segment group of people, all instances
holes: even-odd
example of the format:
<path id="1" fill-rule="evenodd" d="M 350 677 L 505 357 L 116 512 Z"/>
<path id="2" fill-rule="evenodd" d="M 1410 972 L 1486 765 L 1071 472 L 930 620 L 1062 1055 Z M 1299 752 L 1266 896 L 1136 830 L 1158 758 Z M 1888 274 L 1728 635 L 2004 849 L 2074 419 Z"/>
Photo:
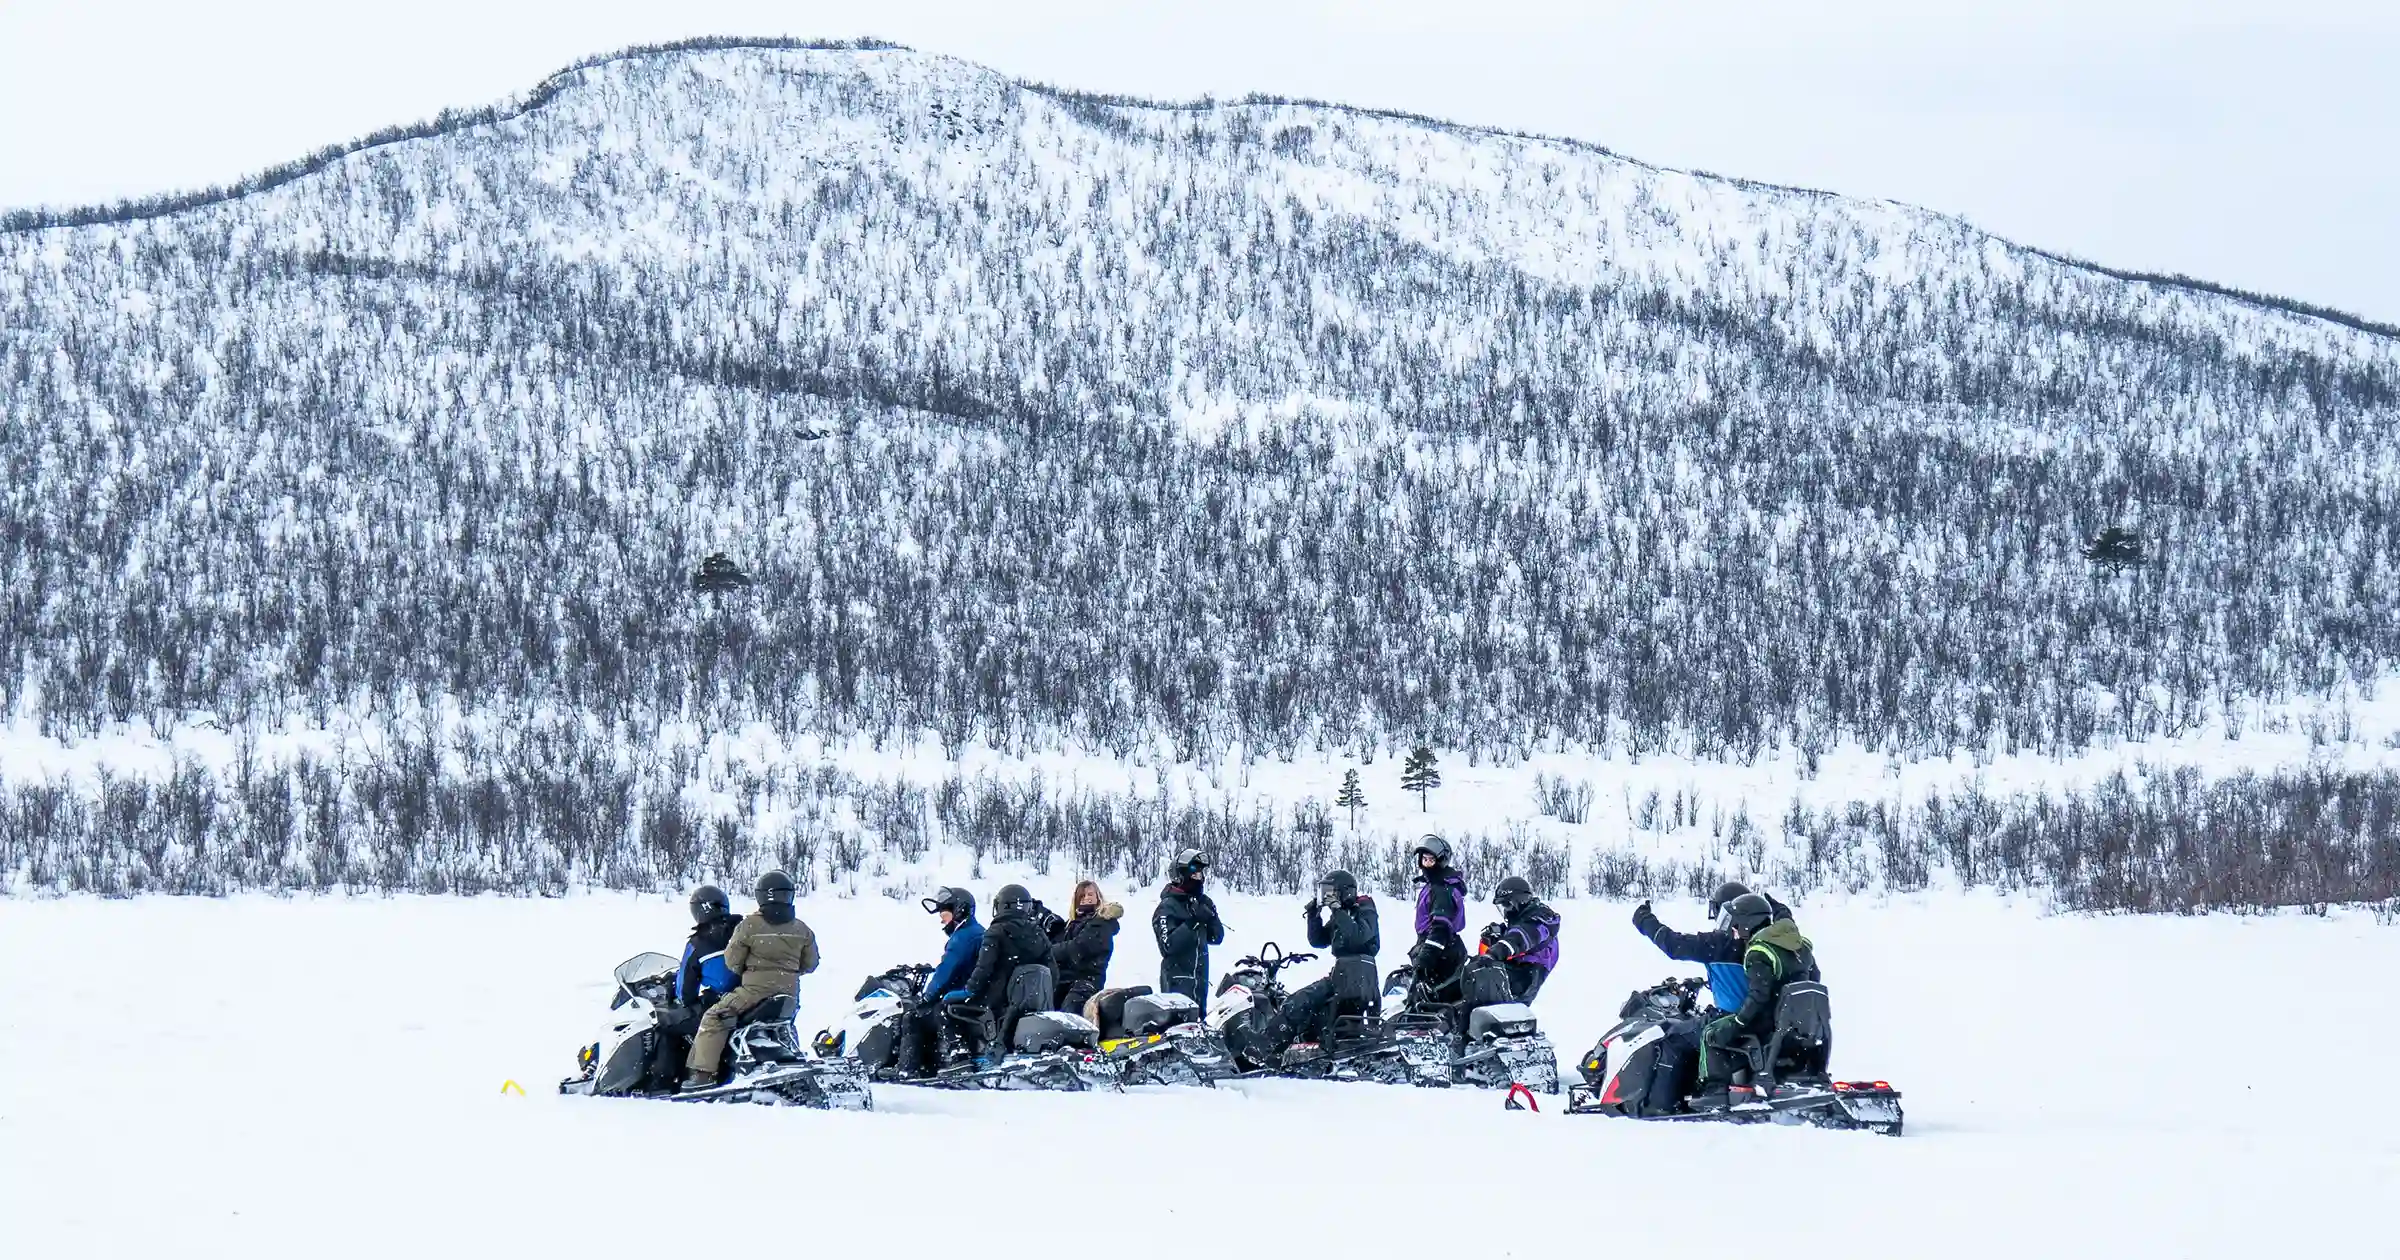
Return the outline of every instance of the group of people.
<path id="1" fill-rule="evenodd" d="M 1746 1036 L 1765 1040 L 1772 1035 L 1775 1006 L 1785 986 L 1797 981 L 1821 982 L 1812 942 L 1800 932 L 1789 906 L 1736 880 L 1720 885 L 1708 905 L 1712 928 L 1687 935 L 1664 926 L 1645 899 L 1633 912 L 1633 926 L 1671 959 L 1704 964 L 1714 1009 L 1666 1026 L 1661 1062 L 1671 1066 L 1652 1078 L 1652 1114 L 1670 1110 L 1680 1101 L 1681 1080 L 1696 1079 L 1701 1093 L 1721 1091 L 1734 1106 L 1751 1100 L 1752 1086 L 1741 1079 L 1748 1061 L 1734 1050 Z"/>
<path id="2" fill-rule="evenodd" d="M 1022 884 L 1005 884 L 993 898 L 990 923 L 980 922 L 974 893 L 946 886 L 920 902 L 945 933 L 945 944 L 908 1019 L 899 1054 L 902 1072 L 920 1075 L 989 1055 L 1011 1008 L 1010 986 L 1022 966 L 1046 965 L 1052 979 L 1041 1008 L 1080 1011 L 1104 990 L 1123 909 L 1089 879 L 1077 882 L 1064 916 L 1046 907 Z M 693 925 L 676 983 L 677 1009 L 664 1015 L 665 1045 L 689 1040 L 682 1085 L 687 1091 L 716 1084 L 726 1043 L 743 1017 L 774 996 L 790 994 L 819 961 L 814 935 L 793 913 L 794 883 L 777 870 L 757 881 L 755 914 L 735 916 L 722 889 L 704 885 L 690 897 Z M 1521 875 L 1500 879 L 1491 898 L 1502 917 L 1483 929 L 1472 954 L 1466 945 L 1467 889 L 1445 840 L 1428 834 L 1412 850 L 1416 867 L 1415 942 L 1409 955 L 1421 994 L 1441 1002 L 1532 1001 L 1558 960 L 1559 919 Z M 1350 871 L 1325 873 L 1302 912 L 1308 945 L 1333 955 L 1329 974 L 1292 992 L 1281 1010 L 1286 1041 L 1321 1040 L 1338 1016 L 1371 1009 L 1378 999 L 1375 965 L 1382 946 L 1376 906 Z M 1173 862 L 1151 922 L 1160 957 L 1159 992 L 1182 994 L 1205 1007 L 1210 998 L 1210 949 L 1224 942 L 1226 927 L 1206 887 L 1210 862 L 1200 850 L 1186 849 Z M 1476 985 L 1474 973 L 1484 968 L 1493 978 Z"/>

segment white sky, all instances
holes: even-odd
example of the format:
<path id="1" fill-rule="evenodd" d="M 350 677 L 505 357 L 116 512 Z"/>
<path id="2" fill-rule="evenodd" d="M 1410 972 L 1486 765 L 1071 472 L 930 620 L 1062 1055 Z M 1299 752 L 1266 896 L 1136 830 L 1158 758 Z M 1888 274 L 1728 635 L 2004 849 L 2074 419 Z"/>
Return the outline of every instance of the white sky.
<path id="1" fill-rule="evenodd" d="M 2178 271 L 2400 321 L 2400 4 L 2390 0 L 1915 0 L 1474 0 L 1216 0 L 1171 4 L 1155 0 L 813 0 L 412 0 L 372 7 L 345 0 L 0 0 L 0 207 L 79 203 L 218 182 L 390 124 L 507 97 L 586 53 L 701 34 L 875 35 L 1066 86 L 1174 98 L 1270 91 L 1588 139 L 1644 160 L 1915 203 L 1957 213 L 2013 238 L 2119 266 Z"/>

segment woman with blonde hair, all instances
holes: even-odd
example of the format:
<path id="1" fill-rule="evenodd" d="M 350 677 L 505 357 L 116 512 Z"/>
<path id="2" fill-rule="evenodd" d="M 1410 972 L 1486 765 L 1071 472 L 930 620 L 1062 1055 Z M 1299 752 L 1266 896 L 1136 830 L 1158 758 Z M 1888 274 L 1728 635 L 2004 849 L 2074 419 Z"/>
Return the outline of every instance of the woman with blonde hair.
<path id="1" fill-rule="evenodd" d="M 1056 1010 L 1080 1011 L 1091 997 L 1105 987 L 1106 971 L 1113 953 L 1114 941 L 1123 912 L 1120 904 L 1106 900 L 1097 882 L 1086 878 L 1075 885 L 1069 917 L 1053 930 L 1052 964 L 1057 988 Z"/>

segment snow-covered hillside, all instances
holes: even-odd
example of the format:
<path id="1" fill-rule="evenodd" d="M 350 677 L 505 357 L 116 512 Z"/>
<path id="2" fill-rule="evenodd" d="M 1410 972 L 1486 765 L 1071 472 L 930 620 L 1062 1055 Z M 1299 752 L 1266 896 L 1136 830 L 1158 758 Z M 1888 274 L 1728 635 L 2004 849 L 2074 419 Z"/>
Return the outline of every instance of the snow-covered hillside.
<path id="1" fill-rule="evenodd" d="M 966 1096 L 881 1086 L 871 1115 L 559 1098 L 548 1093 L 604 1013 L 606 972 L 619 958 L 678 940 L 685 920 L 678 899 L 604 896 L 557 899 L 65 899 L 0 905 L 0 957 L 75 962 L 0 969 L 0 1214 L 12 1255 L 131 1256 L 577 1254 L 781 1247 L 812 1256 L 942 1246 L 1008 1259 L 1082 1252 L 1219 1260 L 1227 1255 L 1680 1256 L 1742 1222 L 1788 1259 L 2381 1255 L 2400 1158 L 2371 1051 L 2400 1037 L 2392 1005 L 2359 1000 L 2358 982 L 2400 966 L 2400 936 L 2361 917 L 2050 917 L 1982 898 L 1799 907 L 1835 988 L 1838 1069 L 1890 1079 L 1907 1092 L 1908 1136 L 1702 1128 L 1503 1112 L 1494 1093 L 1264 1082 L 1208 1091 Z M 1538 1006 L 1564 1056 L 1584 1050 L 1632 987 L 1675 971 L 1626 925 L 1623 903 L 1566 905 L 1565 960 Z M 916 906 L 873 897 L 803 904 L 826 947 L 824 971 L 806 984 L 803 1026 L 814 1028 L 870 969 L 931 956 L 937 933 Z M 1243 948 L 1298 925 L 1292 899 L 1230 898 L 1224 914 Z M 2336 1041 L 2305 1035 L 2278 1057 L 2273 1012 L 2343 1012 Z M 1113 975 L 1138 980 L 1156 967 L 1141 932 L 1123 934 Z M 982 1178 L 967 1199 L 945 1200 L 943 1170 Z M 1669 921 L 1690 926 L 1699 907 L 1661 904 Z M 727 1221 L 736 1193 L 754 1216 Z"/>
<path id="2" fill-rule="evenodd" d="M 1910 784 L 1999 765 L 2006 792 L 2145 761 L 2332 773 L 2372 825 L 2307 832 L 2343 854 L 2316 896 L 2399 892 L 2383 689 L 2400 655 L 2400 343 L 2386 330 L 2189 284 L 2118 277 L 1913 209 L 1650 167 L 1594 147 L 1307 103 L 1160 105 L 1084 98 L 905 48 L 757 47 L 642 51 L 569 70 L 520 102 L 309 162 L 223 196 L 0 225 L 0 683 L 13 724 L 0 878 L 81 887 L 649 885 L 775 859 L 851 873 L 943 843 L 1144 873 L 1180 837 L 1259 849 L 1241 878 L 1271 887 L 1317 856 L 1338 772 L 1431 745 L 1452 773 L 1505 769 L 1493 801 L 1438 800 L 1515 857 L 1572 848 L 1554 883 L 1581 886 L 1624 837 L 1547 834 L 1531 776 L 1589 785 L 1633 831 L 1664 763 L 1709 801 L 1710 830 L 1656 848 L 1695 872 L 1794 853 L 1794 878 L 1858 883 L 1821 853 Z M 2100 571 L 2077 548 L 2104 524 L 2141 532 L 2144 563 Z M 688 590 L 692 568 L 723 550 L 758 580 L 720 603 Z M 2241 791 L 2258 817 L 2314 819 L 2288 783 Z M 1390 783 L 1356 857 L 1387 857 L 1401 800 Z M 901 780 L 895 757 L 929 748 L 950 768 Z M 1024 787 L 1047 759 L 1097 788 Z M 2031 827 L 2073 811 L 2013 803 Z"/>

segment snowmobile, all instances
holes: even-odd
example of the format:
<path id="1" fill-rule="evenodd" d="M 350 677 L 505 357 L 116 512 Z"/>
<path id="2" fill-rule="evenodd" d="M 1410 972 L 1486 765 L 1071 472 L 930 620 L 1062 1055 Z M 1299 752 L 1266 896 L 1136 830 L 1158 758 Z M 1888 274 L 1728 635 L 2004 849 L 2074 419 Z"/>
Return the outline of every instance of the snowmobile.
<path id="1" fill-rule="evenodd" d="M 1207 1021 L 1229 1049 L 1242 1077 L 1272 1076 L 1397 1084 L 1411 1083 L 1414 1074 L 1398 1043 L 1382 1025 L 1379 1008 L 1370 997 L 1363 1013 L 1336 1016 L 1329 1035 L 1323 1042 L 1297 1041 L 1282 1045 L 1285 1028 L 1280 1012 L 1290 995 L 1279 976 L 1284 968 L 1316 959 L 1314 953 L 1286 953 L 1270 941 L 1255 955 L 1240 959 L 1220 982 Z M 1374 984 L 1370 972 L 1365 985 Z"/>
<path id="2" fill-rule="evenodd" d="M 1633 993 L 1620 1011 L 1620 1020 L 1577 1066 L 1585 1082 L 1568 1089 L 1568 1114 L 1605 1114 L 1638 1119 L 1802 1124 L 1899 1136 L 1904 1120 L 1900 1094 L 1885 1081 L 1833 1080 L 1827 1067 L 1831 1044 L 1829 995 L 1822 983 L 1800 981 L 1785 986 L 1776 1003 L 1774 1028 L 1765 1041 L 1746 1036 L 1736 1048 L 1745 1055 L 1755 1096 L 1738 1102 L 1715 1092 L 1692 1097 L 1692 1067 L 1659 1061 L 1667 1023 L 1695 1017 L 1702 979 L 1672 978 Z M 1659 1070 L 1680 1074 L 1668 1092 L 1679 1101 L 1653 1112 L 1651 1083 Z"/>
<path id="3" fill-rule="evenodd" d="M 854 1006 L 835 1027 L 818 1032 L 812 1047 L 821 1060 L 853 1060 L 877 1080 L 951 1089 L 1033 1089 L 1074 1091 L 1118 1087 L 1118 1066 L 1100 1052 L 1098 1028 L 1078 1014 L 1046 1010 L 1053 990 L 1048 966 L 1022 966 L 1012 975 L 1001 1014 L 954 1007 L 954 1014 L 981 1018 L 986 1044 L 1006 1044 L 1007 1054 L 955 1064 L 927 1077 L 908 1075 L 899 1058 L 906 1023 L 933 968 L 908 964 L 869 977 L 860 987 Z"/>
<path id="4" fill-rule="evenodd" d="M 1557 1095 L 1561 1084 L 1555 1047 L 1542 1031 L 1530 1007 L 1513 999 L 1504 966 L 1480 954 L 1468 957 L 1454 990 L 1437 995 L 1416 982 L 1416 967 L 1407 964 L 1386 975 L 1383 993 L 1383 1021 L 1410 1067 L 1411 1083 L 1434 1088 L 1456 1084 L 1504 1091 L 1520 1085 L 1537 1092 Z"/>
<path id="5" fill-rule="evenodd" d="M 1116 1066 L 1122 1084 L 1205 1086 L 1238 1071 L 1231 1051 L 1205 1021 L 1199 1004 L 1181 993 L 1155 993 L 1148 985 L 1103 991 L 1087 1006 L 1086 1017 L 1097 1014 L 1101 1054 Z"/>
<path id="6" fill-rule="evenodd" d="M 606 1031 L 578 1053 L 578 1074 L 559 1083 L 561 1095 L 657 1097 L 689 1102 L 740 1102 L 860 1110 L 873 1108 L 866 1072 L 856 1063 L 813 1059 L 804 1051 L 792 1022 L 797 1009 L 797 997 L 781 996 L 758 1007 L 733 1033 L 727 1046 L 727 1067 L 720 1084 L 701 1090 L 678 1091 L 686 1039 L 662 1027 L 662 1010 L 672 1005 L 678 959 L 649 951 L 623 962 L 613 973 L 617 986 Z"/>

